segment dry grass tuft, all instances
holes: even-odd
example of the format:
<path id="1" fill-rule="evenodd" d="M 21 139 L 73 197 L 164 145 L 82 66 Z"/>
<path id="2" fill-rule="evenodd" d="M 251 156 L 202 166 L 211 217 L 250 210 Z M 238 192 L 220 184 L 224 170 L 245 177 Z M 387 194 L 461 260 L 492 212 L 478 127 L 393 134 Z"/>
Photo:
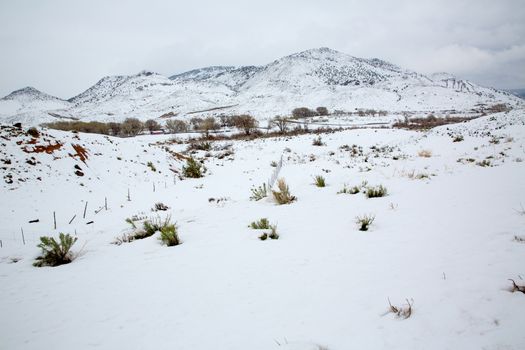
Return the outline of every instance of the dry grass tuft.
<path id="1" fill-rule="evenodd" d="M 283 178 L 281 178 L 277 180 L 277 185 L 278 191 L 276 191 L 272 190 L 272 193 L 275 200 L 279 205 L 288 204 L 296 200 L 296 197 L 292 195 L 291 194 L 288 186 Z"/>
<path id="2" fill-rule="evenodd" d="M 432 152 L 429 150 L 422 150 L 418 152 L 418 156 L 426 158 L 428 158 L 432 157 Z"/>

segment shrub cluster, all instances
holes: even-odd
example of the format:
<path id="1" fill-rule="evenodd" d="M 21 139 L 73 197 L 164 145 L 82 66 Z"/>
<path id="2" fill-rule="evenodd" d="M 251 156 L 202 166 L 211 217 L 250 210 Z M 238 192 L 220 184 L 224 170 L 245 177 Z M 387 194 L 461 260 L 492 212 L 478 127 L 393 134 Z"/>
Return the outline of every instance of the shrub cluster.
<path id="1" fill-rule="evenodd" d="M 382 197 L 387 195 L 387 188 L 382 185 L 378 185 L 380 186 L 373 187 L 369 187 L 366 189 L 366 193 L 365 193 L 367 198 L 375 198 Z"/>
<path id="2" fill-rule="evenodd" d="M 364 216 L 360 216 L 356 217 L 356 224 L 357 224 L 360 231 L 368 231 L 369 227 L 373 222 L 375 220 L 375 216 L 371 215 L 362 215 Z"/>
<path id="3" fill-rule="evenodd" d="M 60 233 L 58 242 L 52 237 L 44 236 L 40 237 L 40 244 L 37 246 L 42 249 L 42 255 L 36 258 L 36 261 L 32 264 L 37 267 L 48 266 L 57 266 L 69 263 L 74 259 L 74 255 L 70 252 L 71 248 L 77 240 L 69 234 Z"/>
<path id="4" fill-rule="evenodd" d="M 205 168 L 201 163 L 197 161 L 192 157 L 191 157 L 186 161 L 186 165 L 182 167 L 182 172 L 184 177 L 189 178 L 201 178 L 206 169 Z"/>

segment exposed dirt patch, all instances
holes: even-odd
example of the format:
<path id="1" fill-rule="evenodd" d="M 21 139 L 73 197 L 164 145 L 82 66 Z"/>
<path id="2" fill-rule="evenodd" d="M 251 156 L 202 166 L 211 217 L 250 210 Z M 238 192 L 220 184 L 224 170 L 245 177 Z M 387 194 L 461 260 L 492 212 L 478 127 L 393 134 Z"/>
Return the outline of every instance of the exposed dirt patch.
<path id="1" fill-rule="evenodd" d="M 87 150 L 82 146 L 78 144 L 72 144 L 73 149 L 77 152 L 74 154 L 68 154 L 73 158 L 77 157 L 85 164 L 86 164 L 86 160 L 89 158 Z"/>
<path id="2" fill-rule="evenodd" d="M 56 144 L 41 145 L 37 145 L 30 147 L 26 146 L 21 149 L 26 153 L 43 153 L 52 154 L 63 146 L 61 143 L 57 142 Z"/>

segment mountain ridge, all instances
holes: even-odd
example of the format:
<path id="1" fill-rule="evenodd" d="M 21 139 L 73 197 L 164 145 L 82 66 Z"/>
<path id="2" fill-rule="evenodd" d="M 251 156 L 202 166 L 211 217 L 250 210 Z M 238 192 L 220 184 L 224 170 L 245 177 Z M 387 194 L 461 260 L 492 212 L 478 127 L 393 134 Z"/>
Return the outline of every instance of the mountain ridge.
<path id="1" fill-rule="evenodd" d="M 133 116 L 142 119 L 156 118 L 167 113 L 184 117 L 188 113 L 225 106 L 233 106 L 228 109 L 222 109 L 220 113 L 251 113 L 261 120 L 277 114 L 288 114 L 294 107 L 306 106 L 310 107 L 325 106 L 330 109 L 353 110 L 360 108 L 373 108 L 393 111 L 414 110 L 465 110 L 480 105 L 503 103 L 520 106 L 524 101 L 507 92 L 481 86 L 446 73 L 437 73 L 429 76 L 406 69 L 378 58 L 359 58 L 324 47 L 299 52 L 279 58 L 263 66 L 213 66 L 198 68 L 168 77 L 154 72 L 144 71 L 134 75 L 105 76 L 85 91 L 67 100 L 59 99 L 30 87 L 18 90 L 0 100 L 0 120 L 14 121 L 20 119 L 32 123 L 40 123 L 50 119 L 50 112 L 64 116 L 90 120 L 111 121 Z M 6 108 L 6 101 L 20 106 Z M 48 102 L 39 104 L 39 100 Z"/>

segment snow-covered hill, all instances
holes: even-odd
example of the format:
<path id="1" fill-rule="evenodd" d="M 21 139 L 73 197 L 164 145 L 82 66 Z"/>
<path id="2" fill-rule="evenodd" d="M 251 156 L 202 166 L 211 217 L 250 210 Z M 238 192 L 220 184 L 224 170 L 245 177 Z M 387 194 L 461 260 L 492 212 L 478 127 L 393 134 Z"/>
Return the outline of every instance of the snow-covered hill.
<path id="1" fill-rule="evenodd" d="M 21 120 L 34 124 L 54 118 L 50 115 L 91 120 L 120 120 L 127 117 L 137 117 L 141 119 L 157 118 L 167 113 L 185 118 L 193 112 L 211 110 L 208 114 L 231 113 L 250 113 L 261 120 L 279 114 L 289 114 L 293 108 L 304 106 L 312 108 L 325 106 L 332 110 L 344 110 L 353 111 L 357 108 L 370 108 L 394 111 L 409 111 L 466 110 L 484 105 L 506 103 L 515 106 L 524 104 L 522 100 L 506 92 L 480 86 L 444 73 L 428 76 L 407 70 L 379 59 L 361 59 L 325 47 L 305 51 L 284 57 L 263 66 L 247 66 L 243 67 L 221 66 L 207 67 L 168 77 L 149 72 L 142 72 L 137 75 L 105 77 L 83 93 L 66 101 L 56 99 L 59 103 L 31 103 L 31 114 L 27 114 L 24 108 L 13 110 L 6 97 L 0 101 L 0 120 L 8 121 Z M 10 101 L 22 101 L 29 98 L 23 93 L 13 96 Z"/>
<path id="2" fill-rule="evenodd" d="M 48 111 L 67 109 L 72 106 L 69 102 L 42 92 L 32 87 L 26 87 L 15 91 L 8 95 L 0 99 L 0 121 L 5 123 L 20 122 L 32 124 L 36 122 L 41 122 L 53 119 L 48 113 Z"/>

